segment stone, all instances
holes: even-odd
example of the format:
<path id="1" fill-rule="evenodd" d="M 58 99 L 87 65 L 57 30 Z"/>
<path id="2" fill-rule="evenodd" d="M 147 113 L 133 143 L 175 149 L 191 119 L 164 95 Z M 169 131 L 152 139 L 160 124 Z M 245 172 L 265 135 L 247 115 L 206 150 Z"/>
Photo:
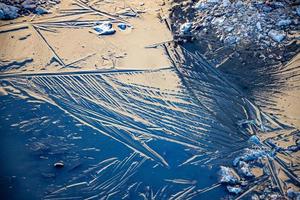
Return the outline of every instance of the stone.
<path id="1" fill-rule="evenodd" d="M 57 168 L 63 168 L 64 167 L 64 163 L 61 161 L 54 163 L 54 167 Z"/>
<path id="2" fill-rule="evenodd" d="M 31 10 L 35 9 L 36 7 L 37 6 L 35 1 L 31 0 L 26 0 L 21 4 L 23 8 Z"/>
<path id="3" fill-rule="evenodd" d="M 285 33 L 278 31 L 274 30 L 270 30 L 268 33 L 268 36 L 273 40 L 279 43 L 283 41 L 284 40 L 286 36 Z"/>
<path id="4" fill-rule="evenodd" d="M 227 186 L 227 190 L 231 193 L 236 194 L 236 195 L 242 192 L 242 189 L 240 187 L 236 186 L 235 187 L 231 186 Z"/>
<path id="5" fill-rule="evenodd" d="M 220 168 L 219 174 L 220 178 L 219 176 L 219 182 L 221 183 L 225 183 L 234 184 L 238 183 L 240 179 L 239 177 L 234 170 L 234 169 L 228 167 L 222 166 Z"/>
<path id="6" fill-rule="evenodd" d="M 20 9 L 14 6 L 10 6 L 3 3 L 0 3 L 0 19 L 14 19 L 18 17 L 19 16 L 18 12 L 19 10 Z"/>
<path id="7" fill-rule="evenodd" d="M 46 9 L 40 6 L 38 6 L 35 10 L 36 14 L 40 15 L 47 14 L 50 12 Z"/>
<path id="8" fill-rule="evenodd" d="M 191 31 L 192 25 L 192 23 L 191 22 L 187 22 L 183 24 L 180 26 L 180 31 L 182 34 L 186 34 Z"/>
<path id="9" fill-rule="evenodd" d="M 292 20 L 288 19 L 284 19 L 279 21 L 275 24 L 278 26 L 287 26 L 291 24 L 292 22 Z"/>
<path id="10" fill-rule="evenodd" d="M 93 27 L 93 29 L 98 33 L 96 34 L 103 35 L 111 35 L 115 33 L 116 32 L 114 28 L 112 27 L 112 23 L 108 22 L 104 22 L 99 25 Z"/>

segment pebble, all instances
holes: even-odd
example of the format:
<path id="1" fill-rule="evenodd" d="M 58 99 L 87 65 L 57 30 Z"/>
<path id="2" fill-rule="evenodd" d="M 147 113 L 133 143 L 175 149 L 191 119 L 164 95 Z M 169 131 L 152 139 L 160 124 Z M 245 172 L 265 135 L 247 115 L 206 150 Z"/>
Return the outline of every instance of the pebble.
<path id="1" fill-rule="evenodd" d="M 282 32 L 280 32 L 275 30 L 271 30 L 268 32 L 268 36 L 273 40 L 279 43 L 283 41 L 285 39 L 286 35 Z"/>
<path id="2" fill-rule="evenodd" d="M 57 168 L 63 168 L 64 167 L 64 163 L 61 161 L 54 163 L 54 167 Z"/>

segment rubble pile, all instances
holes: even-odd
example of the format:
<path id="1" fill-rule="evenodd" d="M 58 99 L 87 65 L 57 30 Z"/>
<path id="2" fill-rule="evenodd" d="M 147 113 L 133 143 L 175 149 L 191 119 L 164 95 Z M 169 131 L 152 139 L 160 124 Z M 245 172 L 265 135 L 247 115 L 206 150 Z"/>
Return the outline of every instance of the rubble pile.
<path id="1" fill-rule="evenodd" d="M 25 15 L 29 15 L 30 13 L 34 13 L 40 15 L 49 13 L 49 9 L 53 6 L 61 2 L 59 1 L 61 0 L 0 0 L 0 19 L 5 20 L 14 19 L 20 16 Z"/>
<path id="2" fill-rule="evenodd" d="M 185 42 L 197 40 L 200 43 L 210 41 L 212 46 L 225 47 L 238 49 L 249 49 L 249 46 L 254 47 L 250 49 L 266 51 L 262 57 L 268 57 L 271 52 L 275 52 L 274 49 L 281 49 L 293 43 L 299 42 L 300 37 L 299 33 L 300 27 L 300 1 L 289 1 L 243 0 L 217 0 L 177 1 L 175 0 L 173 6 L 171 17 L 173 21 L 173 31 L 178 42 Z M 283 50 L 272 55 L 270 59 L 285 60 Z"/>
<path id="3" fill-rule="evenodd" d="M 219 173 L 219 182 L 224 185 L 229 193 L 238 197 L 238 199 L 243 198 L 259 200 L 260 199 L 300 199 L 299 174 L 290 169 L 298 168 L 300 166 L 293 160 L 298 156 L 294 153 L 298 153 L 290 146 L 300 146 L 299 137 L 299 131 L 296 131 L 289 134 L 280 135 L 274 138 L 261 139 L 255 135 L 250 138 L 249 141 L 250 147 L 245 149 L 239 156 L 235 158 L 231 166 L 221 166 Z M 258 140 L 261 142 L 252 142 Z M 286 156 L 290 156 L 288 160 Z"/>

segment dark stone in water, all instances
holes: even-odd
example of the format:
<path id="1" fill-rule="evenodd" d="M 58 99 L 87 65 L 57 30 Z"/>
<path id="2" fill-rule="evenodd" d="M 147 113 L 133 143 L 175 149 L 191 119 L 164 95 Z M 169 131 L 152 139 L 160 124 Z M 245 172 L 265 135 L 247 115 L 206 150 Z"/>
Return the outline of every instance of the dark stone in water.
<path id="1" fill-rule="evenodd" d="M 54 164 L 54 167 L 59 169 L 64 167 L 64 163 L 61 161 L 57 162 Z"/>

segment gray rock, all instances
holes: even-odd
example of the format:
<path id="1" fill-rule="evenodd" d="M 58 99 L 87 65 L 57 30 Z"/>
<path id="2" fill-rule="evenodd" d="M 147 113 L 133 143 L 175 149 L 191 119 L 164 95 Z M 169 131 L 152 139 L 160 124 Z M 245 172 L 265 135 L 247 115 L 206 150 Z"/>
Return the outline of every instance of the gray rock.
<path id="1" fill-rule="evenodd" d="M 231 186 L 227 186 L 227 190 L 231 193 L 236 194 L 238 194 L 242 192 L 242 189 L 240 187 L 236 186 L 235 187 Z"/>
<path id="2" fill-rule="evenodd" d="M 222 3 L 223 7 L 227 7 L 231 5 L 231 2 L 228 0 L 223 0 Z"/>
<path id="3" fill-rule="evenodd" d="M 275 24 L 278 26 L 287 26 L 291 24 L 293 22 L 289 19 L 284 19 L 279 21 Z"/>
<path id="4" fill-rule="evenodd" d="M 31 10 L 34 10 L 35 9 L 37 5 L 35 4 L 38 3 L 32 0 L 26 0 L 21 4 L 23 8 Z"/>
<path id="5" fill-rule="evenodd" d="M 284 40 L 286 36 L 284 32 L 282 32 L 274 30 L 271 30 L 268 32 L 268 36 L 273 40 L 279 43 L 283 41 Z"/>
<path id="6" fill-rule="evenodd" d="M 208 5 L 204 2 L 198 1 L 200 2 L 196 3 L 197 4 L 193 7 L 196 9 L 200 11 L 202 11 L 208 8 Z"/>
<path id="7" fill-rule="evenodd" d="M 18 17 L 19 16 L 18 12 L 20 10 L 16 7 L 7 5 L 3 3 L 0 3 L 0 19 L 14 19 Z"/>
<path id="8" fill-rule="evenodd" d="M 297 192 L 295 191 L 291 188 L 290 187 L 287 191 L 287 196 L 291 199 L 298 199 L 296 200 L 300 199 L 300 192 Z"/>
<path id="9" fill-rule="evenodd" d="M 249 164 L 245 163 L 247 162 L 241 161 L 239 163 L 239 170 L 238 170 L 242 175 L 242 176 L 246 177 L 250 178 L 248 177 L 253 177 L 254 175 L 251 171 L 250 166 L 249 168 Z"/>
<path id="10" fill-rule="evenodd" d="M 180 31 L 182 34 L 186 34 L 191 31 L 192 25 L 192 23 L 191 22 L 187 22 L 183 24 L 180 26 Z"/>
<path id="11" fill-rule="evenodd" d="M 50 12 L 48 10 L 42 7 L 38 6 L 35 10 L 35 12 L 39 15 L 47 14 Z"/>
<path id="12" fill-rule="evenodd" d="M 225 44 L 232 45 L 238 42 L 239 40 L 240 39 L 236 36 L 229 36 L 225 38 L 224 41 Z"/>
<path id="13" fill-rule="evenodd" d="M 299 17 L 300 15 L 300 7 L 299 5 L 296 9 L 296 12 Z"/>
<path id="14" fill-rule="evenodd" d="M 219 182 L 221 183 L 225 183 L 234 184 L 238 183 L 240 179 L 239 177 L 233 169 L 228 167 L 222 166 L 220 167 L 219 176 Z"/>

